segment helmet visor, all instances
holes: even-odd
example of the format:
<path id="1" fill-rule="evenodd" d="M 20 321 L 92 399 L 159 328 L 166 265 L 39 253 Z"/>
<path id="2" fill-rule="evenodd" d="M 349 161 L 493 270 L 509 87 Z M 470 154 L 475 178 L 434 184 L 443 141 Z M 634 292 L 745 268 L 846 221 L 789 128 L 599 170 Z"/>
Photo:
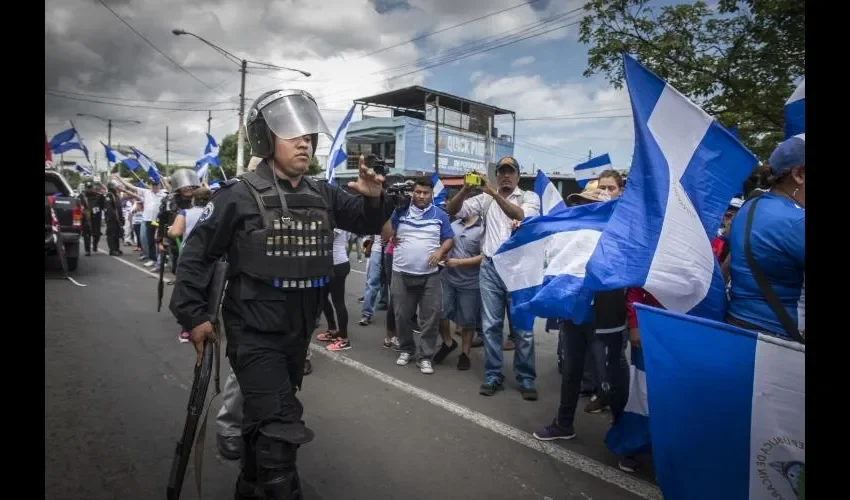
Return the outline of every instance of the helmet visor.
<path id="1" fill-rule="evenodd" d="M 258 103 L 257 107 L 261 112 L 266 123 L 272 132 L 281 139 L 291 139 L 307 135 L 320 134 L 333 137 L 319 112 L 316 102 L 307 95 L 298 91 L 282 91 L 268 97 L 268 103 Z"/>

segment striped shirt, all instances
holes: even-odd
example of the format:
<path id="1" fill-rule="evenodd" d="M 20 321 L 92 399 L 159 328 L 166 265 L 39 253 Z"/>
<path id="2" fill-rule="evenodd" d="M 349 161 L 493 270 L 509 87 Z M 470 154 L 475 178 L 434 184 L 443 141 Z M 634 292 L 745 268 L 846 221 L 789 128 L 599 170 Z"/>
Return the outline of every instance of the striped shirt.
<path id="1" fill-rule="evenodd" d="M 438 267 L 429 265 L 428 260 L 430 255 L 440 247 L 443 241 L 453 238 L 454 234 L 450 221 L 446 212 L 432 205 L 422 211 L 411 204 L 407 210 L 394 212 L 391 219 L 392 228 L 400 242 L 394 249 L 392 271 L 418 275 L 425 275 L 434 273 L 438 271 Z"/>

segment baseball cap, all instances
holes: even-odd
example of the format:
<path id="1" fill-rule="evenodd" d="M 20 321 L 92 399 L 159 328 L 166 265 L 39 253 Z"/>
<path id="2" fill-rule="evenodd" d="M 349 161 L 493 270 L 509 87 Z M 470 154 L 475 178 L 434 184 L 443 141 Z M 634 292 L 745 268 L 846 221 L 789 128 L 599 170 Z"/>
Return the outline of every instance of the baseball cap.
<path id="1" fill-rule="evenodd" d="M 573 205 L 583 200 L 594 202 L 599 202 L 610 201 L 611 198 L 607 191 L 598 188 L 583 191 L 579 193 L 574 193 L 569 195 L 566 200 L 568 205 Z"/>
<path id="2" fill-rule="evenodd" d="M 510 156 L 506 156 L 501 158 L 497 164 L 495 170 L 498 171 L 504 167 L 512 167 L 515 171 L 520 172 L 520 167 L 519 162 L 514 158 Z"/>
<path id="3" fill-rule="evenodd" d="M 775 177 L 796 166 L 805 166 L 805 133 L 790 137 L 779 144 L 769 158 L 769 164 L 771 172 Z"/>

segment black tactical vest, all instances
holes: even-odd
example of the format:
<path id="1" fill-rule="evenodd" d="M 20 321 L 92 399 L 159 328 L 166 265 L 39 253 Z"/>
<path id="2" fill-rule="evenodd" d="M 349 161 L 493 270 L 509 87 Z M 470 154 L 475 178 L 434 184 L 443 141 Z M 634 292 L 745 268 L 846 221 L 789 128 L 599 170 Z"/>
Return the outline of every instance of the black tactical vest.
<path id="1" fill-rule="evenodd" d="M 235 251 L 230 254 L 231 265 L 233 270 L 268 283 L 275 288 L 290 289 L 318 288 L 328 283 L 333 270 L 333 233 L 328 206 L 320 191 L 311 179 L 303 178 L 307 188 L 303 193 L 283 194 L 287 210 L 282 210 L 277 186 L 252 171 L 242 175 L 242 180 L 257 202 L 264 225 L 259 229 L 237 233 L 235 240 Z"/>

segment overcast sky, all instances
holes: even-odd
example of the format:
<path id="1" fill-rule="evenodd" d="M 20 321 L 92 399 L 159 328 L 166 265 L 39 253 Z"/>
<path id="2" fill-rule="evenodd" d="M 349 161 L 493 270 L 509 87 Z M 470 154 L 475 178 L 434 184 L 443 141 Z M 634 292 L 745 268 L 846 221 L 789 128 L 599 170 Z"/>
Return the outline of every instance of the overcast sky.
<path id="1" fill-rule="evenodd" d="M 253 69 L 247 74 L 246 109 L 261 92 L 277 88 L 303 88 L 314 94 L 332 131 L 356 98 L 417 84 L 517 111 L 516 156 L 526 166 L 536 165 L 547 171 L 570 172 L 575 164 L 587 159 L 588 154 L 610 153 L 616 168 L 629 166 L 634 143 L 627 93 L 615 90 L 602 78 L 584 79 L 588 49 L 576 40 L 579 0 L 535 0 L 522 5 L 520 0 L 275 0 L 46 0 L 45 127 L 49 137 L 68 127 L 73 119 L 91 152 L 96 152 L 102 169 L 105 159 L 99 142 L 108 139 L 106 122 L 79 113 L 113 119 L 112 144 L 131 144 L 158 161 L 165 162 L 166 127 L 169 128 L 170 163 L 191 164 L 204 152 L 208 110 L 212 110 L 212 133 L 218 141 L 236 130 L 240 80 L 237 65 L 193 37 L 172 35 L 174 27 L 191 31 L 242 58 L 310 71 L 310 79 L 294 73 Z M 432 32 L 515 6 L 519 7 L 428 36 Z M 521 37 L 529 38 L 485 51 L 499 41 L 510 42 Z M 510 123 L 499 123 L 502 133 L 510 133 Z M 538 120 L 549 117 L 565 117 L 557 120 Z"/>

